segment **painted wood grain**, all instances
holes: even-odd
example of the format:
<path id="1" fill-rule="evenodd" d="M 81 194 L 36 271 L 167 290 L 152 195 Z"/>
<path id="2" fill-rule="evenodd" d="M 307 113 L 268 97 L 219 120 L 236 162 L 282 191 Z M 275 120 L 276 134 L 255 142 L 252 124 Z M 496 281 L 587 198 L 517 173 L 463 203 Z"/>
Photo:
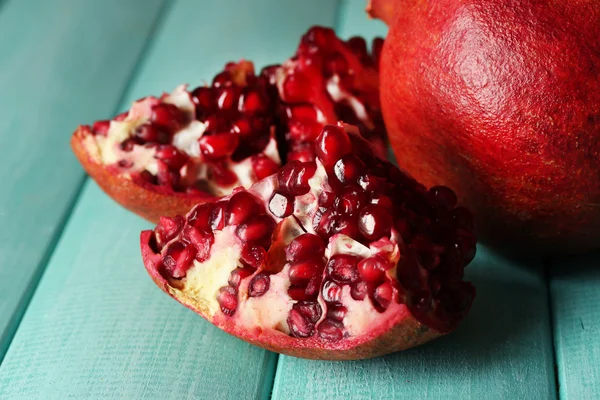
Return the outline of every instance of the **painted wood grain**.
<path id="1" fill-rule="evenodd" d="M 139 251 L 139 232 L 150 226 L 119 207 L 104 195 L 93 182 L 88 182 L 67 225 L 0 369 L 0 392 L 11 399 L 119 398 L 232 399 L 268 398 L 277 356 L 228 336 L 162 293 L 145 274 Z M 337 2 L 317 0 L 298 2 L 222 0 L 218 2 L 178 1 L 169 10 L 122 107 L 141 96 L 171 89 L 180 82 L 199 83 L 212 77 L 226 61 L 245 57 L 256 61 L 258 65 L 281 61 L 294 53 L 301 34 L 313 23 L 333 25 Z"/>
<path id="2" fill-rule="evenodd" d="M 547 294 L 544 275 L 539 264 L 529 265 L 506 260 L 480 247 L 476 260 L 468 267 L 466 275 L 477 287 L 478 294 L 471 313 L 455 333 L 416 349 L 370 360 L 350 362 L 318 362 L 280 356 L 273 391 L 273 399 L 372 399 L 552 399 L 556 396 Z M 343 5 L 338 20 L 338 30 L 345 37 L 360 34 L 369 37 L 385 33 L 379 22 L 367 21 L 362 13 L 364 2 L 347 1 Z"/>
<path id="3" fill-rule="evenodd" d="M 596 254 L 551 262 L 550 273 L 550 286 L 552 302 L 554 337 L 560 393 L 561 399 L 591 400 L 600 398 L 600 254 Z"/>
<path id="4" fill-rule="evenodd" d="M 162 0 L 141 0 L 122 2 L 118 0 L 94 1 L 64 0 L 51 1 L 19 0 L 2 2 L 0 7 L 0 147 L 2 154 L 0 158 L 0 263 L 0 361 L 16 328 L 63 223 L 82 182 L 83 174 L 69 148 L 68 139 L 79 122 L 108 116 L 114 111 L 137 62 L 161 7 Z"/>

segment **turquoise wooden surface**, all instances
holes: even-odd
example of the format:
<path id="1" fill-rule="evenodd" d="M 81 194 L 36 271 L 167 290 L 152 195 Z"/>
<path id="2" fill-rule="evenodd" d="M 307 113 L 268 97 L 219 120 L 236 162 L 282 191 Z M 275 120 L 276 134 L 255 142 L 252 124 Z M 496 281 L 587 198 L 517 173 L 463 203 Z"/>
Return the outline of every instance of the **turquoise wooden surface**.
<path id="1" fill-rule="evenodd" d="M 0 361 L 11 338 L 43 269 L 82 182 L 83 174 L 68 146 L 68 138 L 79 122 L 107 116 L 113 113 L 141 53 L 161 7 L 162 0 L 136 1 L 104 0 L 100 2 L 72 0 L 43 1 L 29 0 L 9 0 L 0 3 L 0 147 L 0 180 L 2 184 L 0 191 L 0 245 Z"/>
<path id="2" fill-rule="evenodd" d="M 0 349 L 11 344 L 0 366 L 0 399 L 166 398 L 183 399 L 307 398 L 516 399 L 600 399 L 600 273 L 597 266 L 600 254 L 553 262 L 545 275 L 539 262 L 518 262 L 507 260 L 482 248 L 466 274 L 477 285 L 478 297 L 471 313 L 456 333 L 419 348 L 373 360 L 338 363 L 301 360 L 270 353 L 229 337 L 161 293 L 143 272 L 136 237 L 148 224 L 118 207 L 89 180 L 78 195 L 82 174 L 67 146 L 68 136 L 77 123 L 106 117 L 141 96 L 167 90 L 184 81 L 194 85 L 209 79 L 226 61 L 249 58 L 260 66 L 281 60 L 293 51 L 301 34 L 311 23 L 335 26 L 341 37 L 385 35 L 385 25 L 365 18 L 363 0 L 284 2 L 274 0 L 168 1 L 162 10 L 160 1 L 69 1 L 0 0 L 0 92 L 12 95 L 0 97 L 0 143 L 17 149 L 0 158 L 3 185 L 0 198 L 0 239 Z M 44 268 L 45 272 L 21 322 L 20 317 Z M 19 23 L 26 16 L 35 29 L 24 29 Z M 35 108 L 35 118 L 29 118 L 28 107 Z M 139 58 L 143 61 L 129 79 Z M 65 219 L 68 223 L 56 243 Z M 117 104 L 126 86 L 124 100 Z"/>
<path id="3" fill-rule="evenodd" d="M 550 273 L 551 279 L 550 285 L 554 325 L 554 337 L 561 398 L 566 399 L 590 400 L 600 399 L 600 254 L 594 254 L 574 259 L 555 261 L 551 263 Z"/>

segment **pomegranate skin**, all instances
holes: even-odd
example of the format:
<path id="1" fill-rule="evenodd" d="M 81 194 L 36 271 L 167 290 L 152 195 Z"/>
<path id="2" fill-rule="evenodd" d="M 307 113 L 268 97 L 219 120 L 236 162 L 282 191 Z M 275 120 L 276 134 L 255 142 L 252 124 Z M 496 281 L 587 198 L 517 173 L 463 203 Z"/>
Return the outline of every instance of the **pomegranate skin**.
<path id="1" fill-rule="evenodd" d="M 600 236 L 596 233 L 600 219 L 600 1 L 549 2 L 532 0 L 439 0 L 433 1 L 403 0 L 373 0 L 368 8 L 370 14 L 387 22 L 390 28 L 383 50 L 381 62 L 381 102 L 391 144 L 400 165 L 419 181 L 428 186 L 442 184 L 455 189 L 460 202 L 474 210 L 478 233 L 484 242 L 512 253 L 535 252 L 542 254 L 577 253 L 600 248 Z"/>
<path id="2" fill-rule="evenodd" d="M 88 150 L 85 138 L 93 134 L 88 126 L 78 126 L 71 138 L 71 147 L 84 169 L 108 196 L 124 207 L 150 222 L 157 223 L 161 216 L 170 216 L 187 212 L 193 205 L 216 199 L 208 193 L 203 193 L 197 196 L 158 189 L 148 190 L 128 179 L 124 179 L 101 163 L 97 162 Z"/>

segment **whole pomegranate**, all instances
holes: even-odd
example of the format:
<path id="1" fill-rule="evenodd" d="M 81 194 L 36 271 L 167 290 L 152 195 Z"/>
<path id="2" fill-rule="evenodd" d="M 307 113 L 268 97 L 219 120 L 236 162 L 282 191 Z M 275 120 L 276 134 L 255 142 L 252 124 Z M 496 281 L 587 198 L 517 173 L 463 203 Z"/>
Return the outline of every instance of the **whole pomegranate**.
<path id="1" fill-rule="evenodd" d="M 491 244 L 515 251 L 564 252 L 582 252 L 600 247 L 597 229 L 600 224 L 600 1 L 474 0 L 373 0 L 367 9 L 371 15 L 383 19 L 390 27 L 381 58 L 381 104 L 391 143 L 401 166 L 425 185 L 447 185 L 455 190 L 460 200 L 474 211 L 480 236 Z"/>
<path id="2" fill-rule="evenodd" d="M 475 294 L 472 284 L 462 281 L 464 267 L 474 258 L 476 241 L 472 231 L 472 216 L 466 208 L 456 206 L 456 195 L 444 186 L 428 190 L 388 162 L 377 157 L 370 144 L 358 134 L 358 127 L 340 124 L 325 126 L 315 142 L 316 161 L 292 161 L 277 172 L 246 189 L 238 187 L 231 195 L 198 205 L 183 216 L 163 217 L 155 229 L 141 233 L 141 248 L 145 266 L 154 281 L 161 289 L 223 330 L 244 340 L 271 350 L 300 357 L 323 359 L 355 359 L 372 357 L 418 345 L 452 331 L 469 310 Z"/>
<path id="3" fill-rule="evenodd" d="M 187 212 L 195 204 L 228 194 L 238 186 L 248 187 L 257 181 L 276 172 L 283 160 L 313 161 L 315 157 L 313 143 L 324 125 L 342 120 L 359 126 L 362 135 L 374 145 L 380 155 L 385 153 L 385 130 L 379 104 L 378 62 L 383 39 L 375 39 L 370 54 L 364 39 L 357 37 L 342 42 L 330 28 L 313 27 L 302 37 L 295 55 L 280 65 L 267 66 L 257 75 L 250 61 L 227 64 L 214 78 L 211 84 L 188 91 L 185 85 L 159 97 L 146 97 L 135 102 L 130 110 L 110 120 L 98 121 L 91 126 L 80 126 L 72 137 L 71 144 L 75 153 L 86 170 L 108 194 L 125 207 L 156 223 L 161 216 Z"/>

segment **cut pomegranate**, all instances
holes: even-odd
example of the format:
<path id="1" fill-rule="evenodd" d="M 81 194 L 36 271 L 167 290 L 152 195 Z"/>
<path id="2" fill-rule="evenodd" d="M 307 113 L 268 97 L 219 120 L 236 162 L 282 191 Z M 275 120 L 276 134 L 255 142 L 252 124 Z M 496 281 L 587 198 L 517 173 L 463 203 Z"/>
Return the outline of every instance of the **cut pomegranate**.
<path id="1" fill-rule="evenodd" d="M 190 91 L 183 85 L 159 98 L 147 97 L 135 102 L 130 110 L 109 121 L 98 121 L 91 127 L 81 125 L 70 140 L 75 153 L 86 170 L 111 197 L 130 210 L 154 222 L 162 215 L 183 214 L 196 204 L 229 194 L 238 186 L 249 187 L 254 183 L 277 172 L 282 160 L 303 162 L 315 160 L 314 141 L 325 124 L 335 123 L 339 120 L 359 125 L 361 132 L 383 155 L 385 134 L 379 107 L 378 84 L 378 56 L 381 46 L 374 46 L 373 57 L 367 55 L 363 39 L 339 40 L 330 28 L 314 27 L 305 34 L 295 55 L 281 65 L 268 66 L 256 76 L 251 62 L 228 63 L 209 86 L 202 86 Z M 306 180 L 314 173 L 314 162 L 300 168 L 292 167 L 281 171 L 282 195 L 299 195 L 308 191 Z M 343 159 L 337 170 L 341 183 L 347 183 L 361 166 L 355 159 Z M 292 204 L 286 196 L 279 196 L 273 206 L 281 218 L 289 215 Z"/>
<path id="2" fill-rule="evenodd" d="M 356 127 L 341 124 L 326 126 L 316 139 L 318 158 L 313 162 L 292 162 L 277 173 L 220 200 L 196 206 L 185 217 L 163 218 L 155 230 L 142 232 L 141 241 L 144 263 L 154 281 L 166 292 L 222 329 L 247 341 L 274 351 L 301 357 L 325 359 L 354 359 L 371 357 L 415 346 L 452 331 L 469 310 L 475 294 L 473 286 L 462 280 L 464 268 L 475 255 L 475 238 L 469 226 L 473 222 L 468 210 L 455 206 L 451 190 L 446 188 L 427 190 L 391 164 L 377 157 L 368 142 L 361 138 Z M 331 68 L 339 68 L 338 61 Z"/>

